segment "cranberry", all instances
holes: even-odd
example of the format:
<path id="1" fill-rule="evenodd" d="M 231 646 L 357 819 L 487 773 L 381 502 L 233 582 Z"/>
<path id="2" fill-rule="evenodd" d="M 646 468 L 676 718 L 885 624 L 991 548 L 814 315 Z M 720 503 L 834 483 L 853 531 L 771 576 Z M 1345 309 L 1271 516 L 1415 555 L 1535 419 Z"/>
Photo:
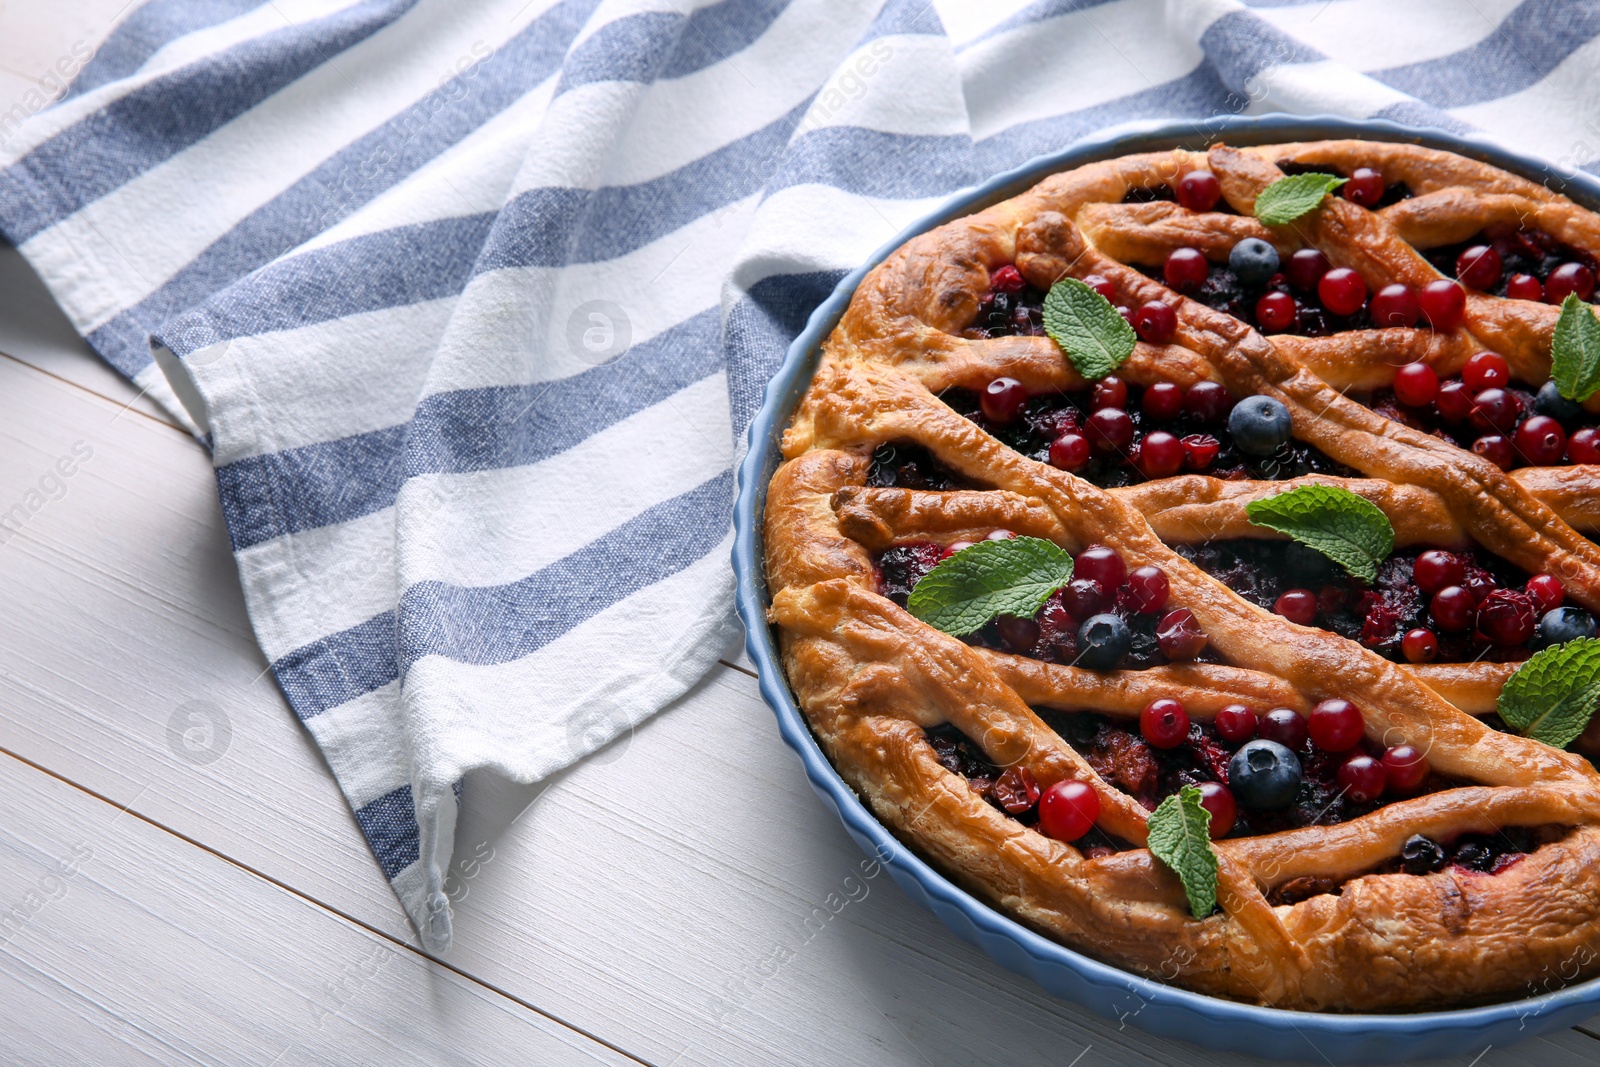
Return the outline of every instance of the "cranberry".
<path id="1" fill-rule="evenodd" d="M 1441 417 L 1449 422 L 1455 423 L 1467 418 L 1472 409 L 1472 392 L 1459 380 L 1452 380 L 1442 384 L 1436 397 L 1436 407 Z"/>
<path id="2" fill-rule="evenodd" d="M 1198 288 L 1206 279 L 1209 267 L 1204 255 L 1196 249 L 1186 247 L 1173 250 L 1165 261 L 1163 271 L 1164 278 L 1169 286 L 1182 292 L 1191 292 Z"/>
<path id="3" fill-rule="evenodd" d="M 1077 471 L 1087 464 L 1090 457 L 1090 446 L 1086 437 L 1076 433 L 1065 433 L 1051 443 L 1049 450 L 1049 462 L 1059 469 L 1067 471 Z"/>
<path id="4" fill-rule="evenodd" d="M 1509 363 L 1496 352 L 1482 351 L 1471 356 L 1462 367 L 1461 376 L 1466 386 L 1475 392 L 1491 388 L 1502 388 L 1508 384 L 1510 377 Z"/>
<path id="5" fill-rule="evenodd" d="M 1314 744 L 1324 751 L 1336 753 L 1351 750 L 1361 739 L 1364 732 L 1364 722 L 1360 712 L 1351 702 L 1341 699 L 1328 699 L 1320 702 L 1314 707 L 1307 724 L 1310 737 Z"/>
<path id="6" fill-rule="evenodd" d="M 1472 451 L 1505 471 L 1509 471 L 1515 464 L 1515 451 L 1510 441 L 1502 435 L 1490 434 L 1479 438 L 1473 442 Z"/>
<path id="7" fill-rule="evenodd" d="M 1537 621 L 1533 600 L 1528 594 L 1508 589 L 1497 589 L 1488 594 L 1477 610 L 1477 629 L 1479 634 L 1497 646 L 1512 647 L 1523 645 L 1532 638 Z"/>
<path id="8" fill-rule="evenodd" d="M 1176 662 L 1192 660 L 1203 651 L 1208 640 L 1190 610 L 1186 608 L 1178 608 L 1163 615 L 1156 627 L 1157 644 L 1166 659 Z"/>
<path id="9" fill-rule="evenodd" d="M 1200 381 L 1189 387 L 1184 397 L 1184 407 L 1189 415 L 1204 424 L 1214 424 L 1220 422 L 1232 407 L 1232 399 L 1226 388 L 1219 383 L 1208 381 Z"/>
<path id="10" fill-rule="evenodd" d="M 1183 390 L 1178 385 L 1168 382 L 1158 382 L 1148 387 L 1144 392 L 1141 403 L 1141 409 L 1146 416 L 1152 419 L 1165 421 L 1175 418 L 1181 413 L 1183 402 Z"/>
<path id="11" fill-rule="evenodd" d="M 1313 248 L 1297 250 L 1290 258 L 1285 271 L 1290 283 L 1300 290 L 1309 292 L 1317 288 L 1318 282 L 1329 270 L 1331 265 L 1324 254 Z"/>
<path id="12" fill-rule="evenodd" d="M 1422 627 L 1408 631 L 1402 639 L 1402 652 L 1409 663 L 1425 663 L 1433 661 L 1439 653 L 1439 643 L 1435 633 Z"/>
<path id="13" fill-rule="evenodd" d="M 1420 315 L 1420 307 L 1415 294 L 1410 287 L 1397 283 L 1384 286 L 1373 295 L 1370 306 L 1371 315 L 1375 324 L 1380 327 L 1414 327 Z"/>
<path id="14" fill-rule="evenodd" d="M 1097 793 L 1085 782 L 1074 780 L 1063 780 L 1055 783 L 1043 791 L 1039 801 L 1039 825 L 1048 836 L 1061 841 L 1076 841 L 1088 833 L 1098 818 L 1100 811 L 1100 803 Z"/>
<path id="15" fill-rule="evenodd" d="M 1370 802 L 1381 796 L 1386 785 L 1387 773 L 1383 763 L 1366 755 L 1355 755 L 1343 762 L 1337 772 L 1336 779 L 1346 796 L 1358 803 Z"/>
<path id="16" fill-rule="evenodd" d="M 1367 286 L 1359 274 L 1352 269 L 1340 267 L 1327 271 L 1317 283 L 1317 292 L 1323 306 L 1336 315 L 1346 316 L 1355 314 L 1365 303 L 1367 295 Z"/>
<path id="17" fill-rule="evenodd" d="M 1426 593 L 1435 593 L 1447 586 L 1461 584 L 1465 578 L 1465 566 L 1459 557 L 1448 551 L 1433 549 L 1420 554 L 1413 567 L 1413 579 L 1420 590 Z"/>
<path id="18" fill-rule="evenodd" d="M 996 627 L 1002 639 L 1014 652 L 1025 653 L 1033 649 L 1038 641 L 1040 633 L 1039 627 L 1034 619 L 1001 614 L 996 620 Z"/>
<path id="19" fill-rule="evenodd" d="M 1545 283 L 1545 302 L 1552 304 L 1560 304 L 1568 294 L 1576 295 L 1580 301 L 1588 301 L 1593 294 L 1595 286 L 1594 273 L 1587 267 L 1577 262 L 1568 262 L 1557 267 L 1548 277 Z"/>
<path id="20" fill-rule="evenodd" d="M 1375 206 L 1382 200 L 1386 186 L 1382 175 L 1374 169 L 1363 167 L 1355 170 L 1341 189 L 1341 195 L 1346 199 L 1361 206 L 1371 208 Z"/>
<path id="21" fill-rule="evenodd" d="M 1469 416 L 1472 425 L 1482 431 L 1507 431 L 1515 426 L 1522 407 L 1516 396 L 1504 389 L 1491 387 L 1481 390 L 1473 398 L 1473 406 Z"/>
<path id="22" fill-rule="evenodd" d="M 1256 735 L 1258 720 L 1252 708 L 1242 704 L 1232 704 L 1224 707 L 1217 712 L 1214 721 L 1214 727 L 1219 736 L 1230 743 L 1237 745 L 1249 740 Z"/>
<path id="23" fill-rule="evenodd" d="M 1264 332 L 1277 333 L 1287 331 L 1293 327 L 1297 318 L 1297 307 L 1293 297 L 1286 292 L 1266 292 L 1257 302 L 1255 312 L 1257 321 Z"/>
<path id="24" fill-rule="evenodd" d="M 1144 739 L 1154 747 L 1162 749 L 1174 748 L 1187 738 L 1190 726 L 1189 717 L 1179 700 L 1162 698 L 1150 702 L 1142 711 L 1140 717 L 1140 732 Z"/>
<path id="25" fill-rule="evenodd" d="M 1134 312 L 1132 308 L 1126 305 L 1116 305 L 1115 309 L 1120 316 L 1131 326 L 1135 325 L 1134 318 Z"/>
<path id="26" fill-rule="evenodd" d="M 1087 421 L 1087 436 L 1092 447 L 1101 451 L 1116 452 L 1126 452 L 1133 442 L 1135 431 L 1133 421 L 1127 413 L 1119 408 L 1101 408 L 1090 415 Z"/>
<path id="27" fill-rule="evenodd" d="M 1219 782 L 1205 781 L 1197 784 L 1200 794 L 1200 805 L 1211 814 L 1208 832 L 1211 839 L 1223 838 L 1234 826 L 1237 815 L 1237 807 L 1236 802 L 1230 790 Z"/>
<path id="28" fill-rule="evenodd" d="M 1566 450 L 1567 444 L 1566 434 L 1560 423 L 1549 416 L 1535 415 L 1518 426 L 1514 435 L 1514 444 L 1523 457 L 1532 465 L 1545 466 L 1559 464 Z"/>
<path id="29" fill-rule="evenodd" d="M 1220 442 L 1214 437 L 1208 434 L 1190 434 L 1181 438 L 1186 454 L 1186 464 L 1190 470 L 1205 471 L 1215 459 L 1220 450 Z"/>
<path id="30" fill-rule="evenodd" d="M 1466 249 L 1458 255 L 1456 262 L 1456 275 L 1462 284 L 1481 291 L 1491 290 L 1499 281 L 1502 275 L 1502 261 L 1498 253 L 1491 247 L 1484 245 L 1476 245 Z"/>
<path id="31" fill-rule="evenodd" d="M 1095 384 L 1091 399 L 1091 408 L 1095 410 L 1102 408 L 1127 408 L 1128 389 L 1126 383 L 1116 376 L 1108 376 Z"/>
<path id="32" fill-rule="evenodd" d="M 1558 577 L 1542 573 L 1531 576 L 1526 584 L 1526 591 L 1534 602 L 1537 613 L 1542 617 L 1546 613 L 1561 606 L 1564 601 L 1564 585 Z"/>
<path id="33" fill-rule="evenodd" d="M 1174 191 L 1179 204 L 1190 211 L 1199 212 L 1209 212 L 1215 207 L 1220 197 L 1220 184 L 1214 175 L 1208 170 L 1196 170 L 1184 175 L 1179 181 Z"/>
<path id="34" fill-rule="evenodd" d="M 1140 467 L 1147 477 L 1156 478 L 1174 475 L 1182 469 L 1186 455 L 1184 446 L 1175 435 L 1162 431 L 1154 431 L 1143 437 L 1140 454 Z"/>
<path id="35" fill-rule="evenodd" d="M 1006 770 L 994 784 L 991 794 L 1007 812 L 1013 815 L 1021 815 L 1030 810 L 1039 799 L 1041 792 L 1029 769 L 1021 764 Z"/>
<path id="36" fill-rule="evenodd" d="M 1025 285 L 1025 280 L 1014 265 L 1006 264 L 993 272 L 990 277 L 990 288 L 998 292 L 1013 293 L 1020 291 Z"/>
<path id="37" fill-rule="evenodd" d="M 1097 582 L 1109 593 L 1115 591 L 1122 585 L 1126 575 L 1125 563 L 1115 549 L 1100 544 L 1091 544 L 1075 557 L 1072 577 L 1089 579 Z"/>
<path id="38" fill-rule="evenodd" d="M 1465 309 L 1465 290 L 1457 283 L 1448 279 L 1440 279 L 1428 284 L 1417 296 L 1422 314 L 1432 328 L 1445 332 L 1452 331 L 1459 325 Z"/>
<path id="39" fill-rule="evenodd" d="M 1568 457 L 1571 462 L 1577 464 L 1600 464 L 1600 429 L 1584 428 L 1573 433 L 1568 442 Z"/>
<path id="40" fill-rule="evenodd" d="M 1474 605 L 1481 605 L 1486 597 L 1497 588 L 1497 581 L 1486 571 L 1480 568 L 1471 571 L 1463 585 L 1472 596 Z"/>
<path id="41" fill-rule="evenodd" d="M 1399 745 L 1387 749 L 1382 755 L 1382 763 L 1387 775 L 1387 791 L 1401 795 L 1408 795 L 1417 791 L 1427 778 L 1430 771 L 1429 764 L 1421 752 L 1411 745 Z"/>
<path id="42" fill-rule="evenodd" d="M 972 546 L 975 542 L 963 540 L 952 543 L 946 547 L 940 557 L 941 561 L 950 557 L 963 550 Z"/>
<path id="43" fill-rule="evenodd" d="M 1164 344 L 1171 340 L 1176 331 L 1177 319 L 1174 309 L 1168 304 L 1158 301 L 1143 303 L 1133 314 L 1133 324 L 1140 339 L 1153 344 Z"/>
<path id="44" fill-rule="evenodd" d="M 1164 572 L 1156 566 L 1145 565 L 1135 569 L 1127 576 L 1127 587 L 1135 608 L 1139 613 L 1153 613 L 1161 610 L 1166 604 L 1170 591 L 1170 582 Z"/>
<path id="45" fill-rule="evenodd" d="M 1309 735 L 1306 719 L 1293 709 L 1279 708 L 1268 713 L 1261 720 L 1258 727 L 1259 736 L 1283 745 L 1293 751 L 1298 752 L 1304 745 Z"/>
<path id="46" fill-rule="evenodd" d="M 1471 592 L 1459 585 L 1451 585 L 1434 593 L 1430 605 L 1430 612 L 1439 629 L 1448 632 L 1463 632 L 1469 627 L 1476 604 Z"/>
<path id="47" fill-rule="evenodd" d="M 1273 611 L 1292 622 L 1302 625 L 1312 625 L 1316 620 L 1318 609 L 1316 593 L 1305 589 L 1291 589 L 1280 595 L 1274 603 Z"/>
<path id="48" fill-rule="evenodd" d="M 980 405 L 983 415 L 990 421 L 1000 425 L 1009 424 L 1017 418 L 1028 399 L 1027 389 L 1017 380 L 1009 377 L 1000 377 L 989 382 L 980 397 Z"/>
<path id="49" fill-rule="evenodd" d="M 1528 274 L 1519 273 L 1513 274 L 1507 282 L 1506 292 L 1507 298 L 1534 301 L 1542 301 L 1544 294 L 1543 286 L 1537 278 Z"/>
<path id="50" fill-rule="evenodd" d="M 1393 387 L 1397 398 L 1402 404 L 1414 407 L 1421 407 L 1431 403 L 1439 392 L 1439 380 L 1435 371 L 1425 363 L 1417 362 L 1402 366 L 1396 373 Z"/>
<path id="51" fill-rule="evenodd" d="M 1103 297 L 1109 302 L 1115 303 L 1117 292 L 1114 284 L 1104 276 L 1096 274 L 1092 274 L 1080 279 L 1083 283 Z"/>
<path id="52" fill-rule="evenodd" d="M 1081 620 L 1105 610 L 1112 603 L 1112 597 L 1101 583 L 1087 578 L 1073 578 L 1062 591 L 1061 602 L 1066 611 L 1074 618 Z"/>

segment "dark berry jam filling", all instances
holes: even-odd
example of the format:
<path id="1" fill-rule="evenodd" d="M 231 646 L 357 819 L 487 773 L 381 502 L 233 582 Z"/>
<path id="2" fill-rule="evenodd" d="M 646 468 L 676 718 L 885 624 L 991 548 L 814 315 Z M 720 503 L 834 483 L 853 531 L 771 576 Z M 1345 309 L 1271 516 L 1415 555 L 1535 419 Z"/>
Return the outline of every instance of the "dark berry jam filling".
<path id="1" fill-rule="evenodd" d="M 1440 381 L 1429 369 L 1412 366 L 1402 367 L 1395 386 L 1366 394 L 1348 394 L 1379 414 L 1483 456 L 1506 471 L 1525 466 L 1554 466 L 1600 463 L 1600 415 L 1561 398 L 1550 385 L 1534 391 L 1515 383 L 1483 387 L 1470 362 L 1462 374 Z"/>
<path id="2" fill-rule="evenodd" d="M 1471 288 L 1501 297 L 1511 296 L 1526 299 L 1549 299 L 1543 289 L 1557 271 L 1567 264 L 1575 263 L 1586 269 L 1592 280 L 1600 269 L 1594 257 L 1582 249 L 1566 244 L 1539 230 L 1531 228 L 1491 227 L 1462 242 L 1423 250 L 1423 254 L 1445 277 L 1458 277 Z M 1512 279 L 1520 276 L 1536 279 L 1542 288 L 1538 294 L 1521 289 L 1527 282 L 1513 284 Z M 1476 267 L 1477 274 L 1470 273 L 1480 256 L 1465 256 L 1469 249 L 1489 249 L 1494 254 Z M 1559 297 L 1549 302 L 1560 303 Z"/>
<path id="3" fill-rule="evenodd" d="M 943 466 L 926 448 L 906 442 L 898 442 L 878 446 L 873 453 L 866 484 L 870 487 L 942 491 L 970 487 L 969 483 Z"/>

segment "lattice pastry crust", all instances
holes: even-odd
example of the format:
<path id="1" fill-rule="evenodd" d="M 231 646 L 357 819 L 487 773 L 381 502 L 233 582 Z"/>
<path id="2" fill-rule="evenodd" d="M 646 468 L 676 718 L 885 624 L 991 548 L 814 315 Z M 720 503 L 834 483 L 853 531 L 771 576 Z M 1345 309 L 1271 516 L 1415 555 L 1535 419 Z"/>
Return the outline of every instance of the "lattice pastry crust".
<path id="1" fill-rule="evenodd" d="M 1594 968 L 1600 932 L 1600 777 L 1585 759 L 1481 724 L 1511 664 L 1399 665 L 1328 631 L 1296 625 L 1241 598 L 1168 546 L 1244 530 L 1243 502 L 1285 488 L 1285 482 L 1226 482 L 1193 474 L 1111 491 L 1016 453 L 936 397 L 1008 374 L 1037 392 L 1083 385 L 1048 337 L 964 338 L 992 270 L 1011 262 L 1040 289 L 1064 276 L 1109 278 L 1128 305 L 1159 298 L 1177 308 L 1178 330 L 1171 345 L 1140 344 L 1118 374 L 1131 382 L 1219 380 L 1237 397 L 1265 393 L 1289 407 L 1296 437 L 1363 475 L 1343 482 L 1388 512 L 1400 543 L 1475 543 L 1529 571 L 1560 574 L 1570 600 L 1600 610 L 1600 550 L 1579 532 L 1600 525 L 1600 467 L 1532 468 L 1509 475 L 1484 458 L 1374 413 L 1341 392 L 1390 382 L 1397 364 L 1421 357 L 1446 374 L 1481 347 L 1502 353 L 1523 381 L 1547 380 L 1554 306 L 1471 294 L 1461 327 L 1449 333 L 1401 328 L 1273 339 L 1126 266 L 1189 245 L 1221 259 L 1240 237 L 1262 237 L 1286 254 L 1309 244 L 1362 275 L 1371 290 L 1396 280 L 1420 288 L 1440 275 L 1416 249 L 1463 240 L 1494 221 L 1519 220 L 1590 254 L 1600 253 L 1600 218 L 1545 188 L 1482 163 L 1413 145 L 1341 141 L 1129 156 L 1053 175 L 1020 196 L 911 240 L 866 277 L 824 348 L 821 364 L 783 439 L 784 462 L 770 482 L 765 521 L 767 575 L 788 678 L 811 725 L 840 772 L 894 832 L 974 892 L 1032 926 L 1098 958 L 1207 993 L 1294 1009 L 1375 1010 L 1433 1009 L 1522 994 L 1542 974 Z M 940 764 L 923 730 L 953 723 L 998 766 L 1025 765 L 1042 787 L 1068 776 L 1094 785 L 1106 831 L 1142 847 L 1148 813 L 1044 723 L 1033 707 L 1074 708 L 1127 717 L 1153 696 L 1177 696 L 1199 720 L 1231 702 L 1300 708 L 1339 696 L 1363 709 L 1368 738 L 1423 747 L 1435 771 L 1471 784 L 1392 803 L 1346 823 L 1219 841 L 1221 910 L 1202 921 L 1190 917 L 1178 880 L 1139 846 L 1096 859 L 1007 817 Z M 1167 572 L 1174 600 L 1190 608 L 1224 661 L 1098 673 L 976 648 L 927 626 L 875 591 L 872 551 L 911 537 L 947 542 L 1002 526 L 1077 550 L 1094 541 Z M 1252 217 L 1255 195 L 1282 175 L 1278 162 L 1374 168 L 1415 195 L 1375 212 L 1336 197 L 1296 224 L 1269 230 Z M 1407 838 L 1552 824 L 1571 829 L 1498 875 L 1368 873 L 1397 855 Z M 865 487 L 874 447 L 912 441 L 979 489 L 939 492 Z M 1199 167 L 1213 171 L 1234 214 L 1191 212 L 1171 202 L 1123 203 L 1128 190 L 1163 185 Z M 1342 881 L 1341 891 L 1273 907 L 1270 891 L 1305 875 Z"/>

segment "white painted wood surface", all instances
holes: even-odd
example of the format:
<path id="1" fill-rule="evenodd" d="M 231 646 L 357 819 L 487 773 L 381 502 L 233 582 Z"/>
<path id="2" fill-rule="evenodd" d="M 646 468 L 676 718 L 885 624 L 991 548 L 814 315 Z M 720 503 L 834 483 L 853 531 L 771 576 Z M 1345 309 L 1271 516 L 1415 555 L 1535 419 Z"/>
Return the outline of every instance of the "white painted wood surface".
<path id="1" fill-rule="evenodd" d="M 200 447 L 78 342 L 14 251 L 0 249 L 0 512 L 38 490 L 46 501 L 0 549 L 0 903 L 18 917 L 0 927 L 0 1061 L 24 1063 L 556 1063 L 633 1058 L 651 1064 L 1172 1064 L 1248 1062 L 1153 1038 L 1055 999 L 964 945 L 881 876 L 864 878 L 859 851 L 811 792 L 747 672 L 725 664 L 677 706 L 542 789 L 475 780 L 457 842 L 457 946 L 438 962 L 422 954 L 325 766 L 272 684 L 249 630 L 207 460 Z M 120 5 L 73 1 L 58 23 L 0 5 L 0 110 L 75 36 L 104 30 Z M 1477 1058 L 1478 1064 L 1595 1063 L 1600 1044 L 1580 1030 Z M 211 720 L 211 733 L 216 758 L 198 761 L 180 731 Z M 846 902 L 830 920 L 806 922 L 831 894 Z M 1262 1051 L 1317 1061 L 1311 1046 Z M 63 456 L 73 474 L 40 486 Z"/>

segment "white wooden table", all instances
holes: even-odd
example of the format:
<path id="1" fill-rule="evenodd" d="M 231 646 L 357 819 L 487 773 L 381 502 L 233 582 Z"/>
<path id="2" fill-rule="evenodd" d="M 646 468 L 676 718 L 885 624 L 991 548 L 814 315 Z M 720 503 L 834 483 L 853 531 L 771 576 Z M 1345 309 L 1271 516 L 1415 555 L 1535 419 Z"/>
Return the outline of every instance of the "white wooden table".
<path id="1" fill-rule="evenodd" d="M 863 878 L 860 853 L 805 783 L 747 669 L 725 662 L 680 704 L 542 789 L 478 782 L 458 837 L 456 947 L 439 959 L 422 952 L 321 758 L 277 691 L 250 632 L 207 458 L 200 445 L 89 353 L 15 251 L 0 249 L 0 513 L 20 503 L 27 513 L 0 545 L 0 1063 L 371 1064 L 637 1062 L 652 1064 L 1178 1064 L 1240 1062 L 1139 1032 L 1134 997 L 1119 1024 L 1058 1001 L 958 940 L 883 877 Z M 0 113 L 19 101 L 73 41 L 103 37 L 124 0 L 0 3 Z M 1462 1048 L 1459 1063 L 1600 1062 L 1600 1021 L 1513 1050 Z M 1305 1044 L 1262 1053 L 1318 1061 L 1318 1050 Z"/>

